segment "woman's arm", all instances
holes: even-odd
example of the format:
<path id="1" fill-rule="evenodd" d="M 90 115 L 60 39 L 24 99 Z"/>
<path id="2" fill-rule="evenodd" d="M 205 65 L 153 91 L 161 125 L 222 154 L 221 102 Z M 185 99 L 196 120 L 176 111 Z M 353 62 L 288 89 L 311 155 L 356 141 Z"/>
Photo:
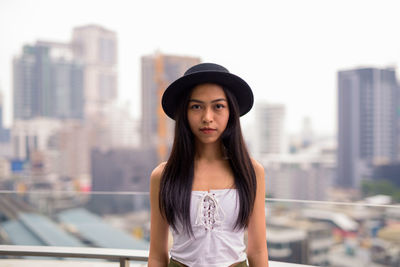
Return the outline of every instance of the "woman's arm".
<path id="1" fill-rule="evenodd" d="M 168 264 L 168 224 L 162 216 L 160 212 L 159 205 L 159 196 L 160 184 L 163 168 L 164 170 L 165 162 L 156 167 L 153 171 L 150 178 L 150 202 L 151 216 L 150 223 L 151 221 L 150 232 L 150 247 L 148 263 L 148 267 L 166 267 Z"/>
<path id="2" fill-rule="evenodd" d="M 256 175 L 257 185 L 257 189 L 254 207 L 253 211 L 250 217 L 248 228 L 248 239 L 247 254 L 250 267 L 268 267 L 268 256 L 266 240 L 266 232 L 265 209 L 265 185 L 264 168 L 257 161 L 253 160 L 253 164 Z"/>

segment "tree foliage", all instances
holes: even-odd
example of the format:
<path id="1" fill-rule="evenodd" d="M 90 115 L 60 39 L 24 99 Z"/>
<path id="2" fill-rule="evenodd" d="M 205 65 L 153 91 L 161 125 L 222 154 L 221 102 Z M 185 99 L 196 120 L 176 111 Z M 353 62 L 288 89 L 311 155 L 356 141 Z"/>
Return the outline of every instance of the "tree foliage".
<path id="1" fill-rule="evenodd" d="M 387 195 L 392 197 L 393 201 L 398 202 L 400 202 L 400 188 L 391 182 L 387 180 L 381 180 L 371 181 L 367 181 L 365 180 L 361 182 L 361 189 L 363 196 L 363 197 L 367 197 L 379 194 Z"/>

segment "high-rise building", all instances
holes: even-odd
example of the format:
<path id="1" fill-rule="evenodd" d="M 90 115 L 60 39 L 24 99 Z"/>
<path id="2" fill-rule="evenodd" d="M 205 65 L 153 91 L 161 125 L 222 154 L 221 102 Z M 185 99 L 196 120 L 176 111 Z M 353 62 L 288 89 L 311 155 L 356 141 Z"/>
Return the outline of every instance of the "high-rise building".
<path id="1" fill-rule="evenodd" d="M 285 109 L 284 105 L 280 104 L 262 103 L 257 103 L 255 108 L 256 112 L 256 135 L 254 147 L 254 152 L 259 155 L 268 154 L 280 154 L 285 152 L 285 140 L 284 131 L 285 113 Z"/>
<path id="2" fill-rule="evenodd" d="M 156 53 L 153 55 L 143 56 L 141 60 L 142 78 L 142 125 L 141 142 L 144 147 L 157 147 L 159 159 L 161 161 L 166 159 L 168 148 L 171 145 L 173 137 L 173 128 L 174 124 L 172 120 L 165 115 L 161 106 L 161 98 L 164 91 L 173 81 L 182 76 L 187 69 L 194 65 L 200 63 L 200 59 L 196 57 L 179 56 Z"/>
<path id="3" fill-rule="evenodd" d="M 77 27 L 73 29 L 72 46 L 74 57 L 82 60 L 85 64 L 84 79 L 85 116 L 90 119 L 97 118 L 97 114 L 104 112 L 103 109 L 117 98 L 118 85 L 117 64 L 117 37 L 116 33 L 97 25 L 86 25 L 88 26 Z"/>
<path id="4" fill-rule="evenodd" d="M 8 170 L 7 164 L 5 161 L 9 162 L 6 160 L 3 162 L 1 162 L 3 157 L 7 158 L 11 158 L 12 152 L 11 146 L 10 129 L 8 129 L 4 128 L 3 121 L 3 113 L 4 109 L 3 102 L 3 97 L 2 92 L 0 87 L 0 176 L 3 168 L 3 170 Z"/>
<path id="5" fill-rule="evenodd" d="M 0 143 L 8 143 L 10 140 L 10 131 L 9 129 L 5 129 L 3 123 L 3 113 L 4 109 L 3 102 L 3 95 L 1 91 L 0 92 Z"/>
<path id="6" fill-rule="evenodd" d="M 313 142 L 314 137 L 314 133 L 312 127 L 311 119 L 308 117 L 304 117 L 303 120 L 301 134 L 301 145 L 302 147 L 306 147 L 310 146 Z"/>
<path id="7" fill-rule="evenodd" d="M 82 121 L 74 120 L 63 121 L 62 125 L 55 135 L 52 136 L 52 145 L 51 149 L 57 151 L 59 156 L 58 170 L 57 173 L 62 177 L 69 177 L 73 183 L 75 189 L 86 191 L 90 190 L 92 181 L 91 180 L 91 172 L 90 143 L 88 131 L 88 127 Z"/>
<path id="8" fill-rule="evenodd" d="M 83 118 L 83 65 L 73 58 L 69 44 L 50 42 L 45 42 L 39 41 L 34 45 L 24 45 L 22 55 L 15 57 L 13 61 L 14 95 L 14 119 L 30 119 L 36 117 L 67 118 L 74 118 L 79 119 Z"/>
<path id="9" fill-rule="evenodd" d="M 29 160 L 32 152 L 37 151 L 43 151 L 48 150 L 49 146 L 52 146 L 52 138 L 57 132 L 61 128 L 62 124 L 60 120 L 45 118 L 42 117 L 29 120 L 14 120 L 12 131 L 13 158 L 24 160 Z"/>
<path id="10" fill-rule="evenodd" d="M 61 178 L 65 181 L 68 178 L 78 190 L 89 190 L 91 185 L 90 166 L 90 137 L 88 133 L 88 128 L 82 120 L 61 120 L 45 118 L 36 118 L 28 120 L 15 120 L 12 129 L 12 134 L 13 158 L 29 162 L 30 168 L 27 173 L 31 176 L 25 182 L 31 182 L 31 178 L 38 177 L 36 178 L 47 180 L 53 185 L 60 187 L 63 181 L 53 177 Z"/>
<path id="11" fill-rule="evenodd" d="M 110 113 L 109 119 L 110 131 L 110 139 L 111 147 L 116 148 L 136 148 L 140 146 L 140 121 L 132 118 L 129 112 L 129 106 L 125 106 L 117 107 L 114 106 Z"/>
<path id="12" fill-rule="evenodd" d="M 331 187 L 336 176 L 336 155 L 334 145 L 327 143 L 315 143 L 306 150 L 303 150 L 294 154 L 284 154 L 278 155 L 274 154 L 262 156 L 260 163 L 265 167 L 266 173 L 266 193 L 276 198 L 316 200 L 327 200 L 328 194 L 327 190 Z"/>
<path id="13" fill-rule="evenodd" d="M 0 129 L 4 128 L 3 127 L 3 109 L 4 111 L 3 106 L 3 94 L 1 90 L 0 93 Z"/>
<path id="14" fill-rule="evenodd" d="M 337 184 L 342 187 L 350 187 L 357 188 L 363 178 L 370 178 L 372 165 L 386 164 L 398 160 L 398 138 L 399 132 L 397 128 L 398 119 L 397 115 L 399 87 L 396 78 L 395 70 L 391 68 L 384 69 L 372 68 L 359 68 L 338 72 L 338 171 Z"/>
<path id="15" fill-rule="evenodd" d="M 149 185 L 149 176 L 156 163 L 156 157 L 154 149 L 132 148 L 114 148 L 104 152 L 97 150 L 91 150 L 91 161 L 92 159 L 91 171 L 93 179 L 93 191 L 135 191 L 144 192 L 148 191 Z"/>

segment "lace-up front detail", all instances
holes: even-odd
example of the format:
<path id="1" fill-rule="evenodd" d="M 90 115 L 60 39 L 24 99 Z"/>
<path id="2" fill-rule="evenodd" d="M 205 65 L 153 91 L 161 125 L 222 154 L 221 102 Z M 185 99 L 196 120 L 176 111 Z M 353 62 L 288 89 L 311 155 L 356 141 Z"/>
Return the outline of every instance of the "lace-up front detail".
<path id="1" fill-rule="evenodd" d="M 224 219 L 225 215 L 223 210 L 220 206 L 216 198 L 214 193 L 207 192 L 207 193 L 203 195 L 198 204 L 198 210 L 195 222 L 195 225 L 203 225 L 206 230 L 212 230 L 216 226 L 221 225 Z"/>
<path id="2" fill-rule="evenodd" d="M 246 260 L 245 246 L 244 241 L 244 229 L 235 229 L 235 223 L 237 219 L 239 211 L 239 199 L 237 189 L 212 189 L 209 191 L 192 191 L 190 207 L 190 220 L 193 231 L 193 237 L 183 231 L 183 225 L 179 223 L 177 227 L 178 232 L 171 228 L 173 239 L 173 245 L 170 251 L 171 257 L 187 266 L 206 267 L 214 267 L 229 266 L 235 263 Z"/>

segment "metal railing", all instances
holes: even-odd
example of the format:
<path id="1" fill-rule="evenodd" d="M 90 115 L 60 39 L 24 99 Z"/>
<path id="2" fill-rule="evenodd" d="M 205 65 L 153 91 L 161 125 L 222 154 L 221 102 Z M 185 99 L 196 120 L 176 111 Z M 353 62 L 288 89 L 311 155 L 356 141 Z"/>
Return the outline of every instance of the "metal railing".
<path id="1" fill-rule="evenodd" d="M 63 258 L 82 258 L 101 259 L 119 261 L 120 263 L 120 267 L 129 267 L 129 260 L 139 261 L 143 261 L 147 262 L 149 252 L 145 250 L 110 249 L 102 248 L 74 247 L 34 246 L 1 245 L 0 246 L 0 255 L 9 256 L 41 256 Z"/>
<path id="2" fill-rule="evenodd" d="M 7 256 L 17 256 L 21 257 L 28 256 L 39 256 L 63 258 L 82 258 L 101 259 L 119 261 L 121 267 L 129 267 L 130 261 L 140 261 L 147 262 L 148 260 L 149 251 L 145 250 L 110 249 L 100 248 L 74 247 L 37 246 L 28 246 L 6 245 L 0 245 L 0 255 Z M 269 261 L 269 267 L 313 267 L 310 265 L 303 265 L 283 262 Z"/>

